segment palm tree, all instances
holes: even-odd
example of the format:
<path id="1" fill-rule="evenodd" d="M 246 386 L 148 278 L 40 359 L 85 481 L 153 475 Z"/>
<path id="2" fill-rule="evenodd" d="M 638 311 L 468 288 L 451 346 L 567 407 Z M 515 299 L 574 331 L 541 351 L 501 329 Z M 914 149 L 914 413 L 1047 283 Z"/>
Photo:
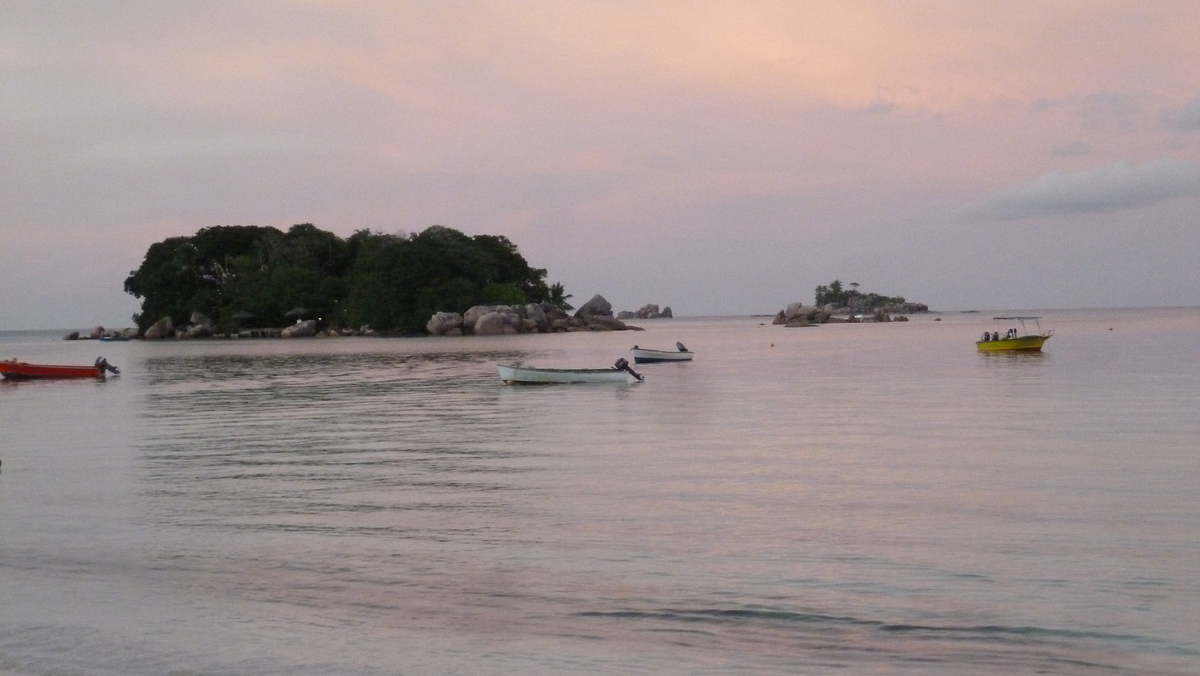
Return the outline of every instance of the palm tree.
<path id="1" fill-rule="evenodd" d="M 574 308 L 566 299 L 572 298 L 573 294 L 566 294 L 563 284 L 559 283 L 555 283 L 550 286 L 549 293 L 549 298 L 548 302 L 562 310 L 567 311 Z"/>

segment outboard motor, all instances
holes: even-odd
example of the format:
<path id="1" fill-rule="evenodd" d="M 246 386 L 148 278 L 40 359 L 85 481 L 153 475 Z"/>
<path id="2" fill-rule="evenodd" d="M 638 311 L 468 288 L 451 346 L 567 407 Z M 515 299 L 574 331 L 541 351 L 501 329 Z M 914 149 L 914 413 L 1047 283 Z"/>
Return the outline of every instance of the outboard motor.
<path id="1" fill-rule="evenodd" d="M 102 376 L 106 370 L 107 371 L 112 373 L 119 376 L 120 372 L 117 367 L 110 365 L 104 357 L 98 357 L 94 364 L 95 367 L 101 371 Z"/>
<path id="2" fill-rule="evenodd" d="M 679 352 L 687 352 L 687 349 L 685 345 L 680 342 L 676 342 L 676 346 Z"/>
<path id="3" fill-rule="evenodd" d="M 639 381 L 643 381 L 644 377 L 632 369 L 626 359 L 622 357 L 617 360 L 614 364 L 614 368 L 618 370 L 622 370 L 626 371 L 635 377 Z"/>

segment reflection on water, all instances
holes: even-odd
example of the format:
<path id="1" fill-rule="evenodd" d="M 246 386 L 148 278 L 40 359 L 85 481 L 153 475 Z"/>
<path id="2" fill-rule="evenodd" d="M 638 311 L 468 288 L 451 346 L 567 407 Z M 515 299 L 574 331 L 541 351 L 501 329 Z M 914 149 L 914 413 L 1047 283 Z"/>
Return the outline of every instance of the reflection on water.
<path id="1" fill-rule="evenodd" d="M 605 367 L 634 343 L 627 334 L 584 334 L 431 340 L 373 340 L 122 345 L 123 376 L 105 385 L 0 388 L 0 420 L 9 430 L 20 415 L 40 429 L 16 432 L 0 486 L 1 564 L 33 599 L 15 620 L 0 620 L 0 655 L 27 654 L 40 671 L 53 671 L 79 645 L 98 645 L 70 628 L 86 625 L 77 608 L 49 601 L 65 579 L 86 598 L 123 599 L 128 617 L 167 613 L 156 639 L 141 627 L 105 628 L 114 672 L 136 672 L 147 641 L 166 654 L 159 669 L 269 673 L 394 673 L 397 664 L 424 665 L 422 672 L 852 673 L 1183 673 L 1200 655 L 1200 585 L 1196 581 L 1200 423 L 1194 413 L 1200 321 L 1166 342 L 1136 321 L 1117 314 L 1086 321 L 1069 317 L 1045 354 L 978 354 L 970 316 L 892 325 L 839 325 L 796 332 L 746 319 L 655 322 L 636 343 L 687 344 L 697 355 L 693 363 L 643 365 L 646 382 L 635 387 L 502 386 L 495 363 Z M 237 618 L 250 641 L 223 634 L 229 618 Z M 224 648 L 196 658 L 197 635 Z M 71 494 L 85 498 L 96 518 L 85 517 Z M 53 627 L 52 638 L 29 638 L 33 627 Z M 1109 325 L 1124 341 L 1101 342 Z M 86 395 L 89 407 L 67 408 Z"/>
<path id="2" fill-rule="evenodd" d="M 1046 352 L 1016 351 L 1005 352 L 1001 351 L 978 351 L 977 354 L 982 359 L 989 359 L 1004 362 L 1027 363 L 1037 363 L 1049 357 Z"/>
<path id="3" fill-rule="evenodd" d="M 409 510 L 462 509 L 491 513 L 507 487 L 505 477 L 522 469 L 512 463 L 528 452 L 485 442 L 519 434 L 518 420 L 497 415 L 489 404 L 496 399 L 495 384 L 483 368 L 495 354 L 461 355 L 330 354 L 325 355 L 203 356 L 184 359 L 149 359 L 145 365 L 153 391 L 145 395 L 148 437 L 144 448 L 149 487 L 172 498 L 157 515 L 161 519 L 202 523 L 211 528 L 304 531 L 404 529 Z M 196 511 L 190 500 L 207 502 L 203 511 Z"/>

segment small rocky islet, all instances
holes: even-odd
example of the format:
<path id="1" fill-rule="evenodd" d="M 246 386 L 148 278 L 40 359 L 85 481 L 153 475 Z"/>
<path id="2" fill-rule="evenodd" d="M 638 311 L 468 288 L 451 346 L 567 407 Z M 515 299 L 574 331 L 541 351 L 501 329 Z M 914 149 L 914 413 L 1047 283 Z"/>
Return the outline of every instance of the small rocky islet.
<path id="1" fill-rule="evenodd" d="M 890 322 L 895 321 L 904 322 L 909 321 L 907 314 L 929 313 L 928 305 L 921 303 L 908 302 L 887 304 L 877 308 L 846 306 L 828 304 L 821 306 L 806 306 L 799 302 L 794 302 L 775 314 L 772 320 L 772 325 L 781 325 L 792 328 L 813 326 L 828 323 L 857 323 Z"/>

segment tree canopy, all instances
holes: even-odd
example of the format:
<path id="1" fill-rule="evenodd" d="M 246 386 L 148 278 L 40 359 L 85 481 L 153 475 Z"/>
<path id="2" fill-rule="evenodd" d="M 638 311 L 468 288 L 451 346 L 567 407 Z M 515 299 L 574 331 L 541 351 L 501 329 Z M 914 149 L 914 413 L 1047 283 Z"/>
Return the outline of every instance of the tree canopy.
<path id="1" fill-rule="evenodd" d="M 862 293 L 857 290 L 858 284 L 853 282 L 850 290 L 844 289 L 840 280 L 835 279 L 831 284 L 817 286 L 815 290 L 815 306 L 823 306 L 831 304 L 837 307 L 847 307 L 860 310 L 868 310 L 880 308 L 892 304 L 899 305 L 905 303 L 905 298 L 900 296 L 890 297 L 874 293 Z"/>
<path id="2" fill-rule="evenodd" d="M 414 234 L 386 234 L 361 230 L 346 239 L 308 224 L 298 224 L 284 232 L 269 226 L 217 226 L 202 229 L 190 237 L 173 237 L 151 245 L 141 266 L 125 279 L 125 291 L 142 300 L 142 309 L 133 319 L 142 331 L 165 316 L 177 324 L 187 324 L 193 310 L 208 315 L 222 328 L 277 326 L 289 323 L 288 313 L 300 307 L 326 325 L 355 327 L 366 323 L 380 331 L 419 332 L 432 314 L 439 311 L 463 311 L 476 304 L 506 304 L 564 300 L 561 285 L 556 284 L 557 298 L 545 281 L 546 270 L 531 267 L 508 238 L 495 235 L 470 236 L 451 228 L 436 225 Z"/>

